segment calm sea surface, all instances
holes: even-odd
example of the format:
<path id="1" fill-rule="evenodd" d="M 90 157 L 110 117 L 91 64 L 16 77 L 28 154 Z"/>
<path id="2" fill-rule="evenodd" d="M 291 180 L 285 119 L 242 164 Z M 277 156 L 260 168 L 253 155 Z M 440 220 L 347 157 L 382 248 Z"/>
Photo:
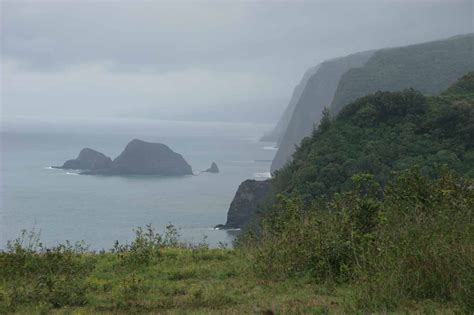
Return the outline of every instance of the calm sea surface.
<path id="1" fill-rule="evenodd" d="M 75 241 L 83 240 L 93 249 L 111 248 L 115 239 L 125 243 L 133 237 L 133 229 L 150 223 L 161 231 L 170 222 L 178 227 L 184 241 L 198 244 L 206 235 L 209 245 L 215 245 L 221 242 L 230 244 L 234 236 L 232 232 L 212 230 L 216 224 L 225 223 L 227 211 L 239 184 L 246 179 L 262 180 L 269 176 L 270 161 L 275 153 L 271 143 L 262 143 L 257 141 L 260 135 L 272 126 L 261 124 L 200 123 L 192 122 L 177 122 L 153 120 L 82 119 L 42 120 L 18 119 L 3 121 L 1 131 L 0 208 L 0 246 L 4 247 L 7 241 L 17 237 L 22 229 L 40 231 L 42 241 L 50 246 L 66 240 Z M 184 157 L 193 168 L 195 176 L 173 177 L 135 176 L 126 177 L 82 176 L 70 171 L 51 169 L 50 165 L 61 165 L 67 159 L 75 158 L 82 148 L 91 147 L 115 159 L 128 142 L 134 138 L 166 144 Z M 221 170 L 219 174 L 198 173 L 210 166 L 212 161 L 216 162 Z"/>

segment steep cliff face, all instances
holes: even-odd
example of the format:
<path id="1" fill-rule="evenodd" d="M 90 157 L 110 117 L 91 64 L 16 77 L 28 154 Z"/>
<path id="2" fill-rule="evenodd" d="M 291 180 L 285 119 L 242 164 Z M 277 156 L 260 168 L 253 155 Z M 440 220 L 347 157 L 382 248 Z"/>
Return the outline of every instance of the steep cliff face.
<path id="1" fill-rule="evenodd" d="M 181 155 L 173 151 L 165 144 L 147 142 L 135 139 L 128 143 L 124 150 L 112 163 L 110 168 L 101 170 L 85 172 L 81 174 L 92 175 L 155 175 L 170 176 L 193 175 L 191 167 L 184 159 Z"/>
<path id="2" fill-rule="evenodd" d="M 257 212 L 259 205 L 268 195 L 270 187 L 270 181 L 265 181 L 247 180 L 241 183 L 231 204 L 227 216 L 226 224 L 222 228 L 232 229 L 235 228 L 242 228 L 252 220 Z"/>
<path id="3" fill-rule="evenodd" d="M 112 163 L 111 158 L 106 156 L 100 152 L 89 148 L 83 148 L 80 152 L 77 158 L 66 161 L 62 166 L 52 166 L 55 168 L 67 169 L 86 170 L 93 170 L 104 169 L 109 168 Z"/>
<path id="4" fill-rule="evenodd" d="M 330 108 L 332 113 L 337 113 L 347 104 L 362 96 L 379 91 L 396 91 L 408 88 L 413 88 L 427 95 L 437 94 L 444 90 L 464 74 L 474 69 L 474 34 L 467 34 L 443 40 L 402 47 L 378 50 L 363 67 L 351 69 L 344 74 L 341 79 Z"/>
<path id="5" fill-rule="evenodd" d="M 320 66 L 320 64 L 307 70 L 304 75 L 299 84 L 295 87 L 291 98 L 289 103 L 275 127 L 271 132 L 265 134 L 259 141 L 275 142 L 279 145 L 282 139 L 283 135 L 287 129 L 296 105 L 298 102 L 306 86 L 309 79 L 316 73 Z"/>
<path id="6" fill-rule="evenodd" d="M 355 54 L 327 61 L 319 65 L 316 72 L 309 78 L 295 106 L 287 127 L 280 141 L 278 150 L 272 163 L 271 170 L 273 172 L 284 166 L 286 162 L 290 160 L 291 156 L 295 150 L 295 145 L 299 144 L 303 138 L 311 134 L 315 124 L 317 124 L 322 116 L 322 112 L 325 107 L 329 107 L 332 101 L 340 79 L 343 74 L 350 69 L 364 65 L 374 52 L 369 51 Z"/>

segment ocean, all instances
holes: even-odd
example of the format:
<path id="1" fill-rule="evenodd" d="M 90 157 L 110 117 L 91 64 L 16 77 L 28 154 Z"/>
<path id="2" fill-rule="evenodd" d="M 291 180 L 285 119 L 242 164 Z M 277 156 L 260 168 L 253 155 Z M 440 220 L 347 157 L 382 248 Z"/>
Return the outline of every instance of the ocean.
<path id="1" fill-rule="evenodd" d="M 92 250 L 110 249 L 116 239 L 122 243 L 132 240 L 134 228 L 151 224 L 160 232 L 170 223 L 178 227 L 182 241 L 193 244 L 205 241 L 212 247 L 222 243 L 231 246 L 236 231 L 213 230 L 214 225 L 225 223 L 228 208 L 240 183 L 247 179 L 263 180 L 269 177 L 270 163 L 275 153 L 274 144 L 258 142 L 258 138 L 272 126 L 265 124 L 165 121 L 146 119 L 39 119 L 16 118 L 3 121 L 1 129 L 0 212 L 0 246 L 4 248 L 7 241 L 18 237 L 23 229 L 40 233 L 42 242 L 49 246 L 67 241 L 84 241 Z M 127 143 L 135 138 L 153 142 L 161 142 L 182 155 L 193 168 L 194 176 L 172 177 L 144 176 L 91 176 L 79 175 L 72 171 L 54 169 L 50 168 L 76 156 L 82 148 L 89 147 L 114 158 L 123 150 Z M 209 167 L 214 160 L 220 169 L 220 174 L 199 173 Z"/>

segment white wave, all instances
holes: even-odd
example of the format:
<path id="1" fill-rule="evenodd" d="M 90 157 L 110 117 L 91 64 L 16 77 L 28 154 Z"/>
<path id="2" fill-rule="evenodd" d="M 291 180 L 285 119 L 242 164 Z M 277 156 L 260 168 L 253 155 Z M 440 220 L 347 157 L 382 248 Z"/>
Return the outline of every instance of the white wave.
<path id="1" fill-rule="evenodd" d="M 66 175 L 79 175 L 79 173 L 70 172 L 66 172 Z"/>
<path id="2" fill-rule="evenodd" d="M 255 173 L 252 175 L 256 178 L 271 178 L 271 172 L 263 172 L 259 173 Z"/>
<path id="3" fill-rule="evenodd" d="M 43 169 L 52 170 L 58 170 L 60 169 L 54 168 L 51 166 L 46 166 L 48 167 L 44 167 Z"/>
<path id="4" fill-rule="evenodd" d="M 264 146 L 263 149 L 266 150 L 275 150 L 273 151 L 278 150 L 278 148 L 273 146 Z"/>

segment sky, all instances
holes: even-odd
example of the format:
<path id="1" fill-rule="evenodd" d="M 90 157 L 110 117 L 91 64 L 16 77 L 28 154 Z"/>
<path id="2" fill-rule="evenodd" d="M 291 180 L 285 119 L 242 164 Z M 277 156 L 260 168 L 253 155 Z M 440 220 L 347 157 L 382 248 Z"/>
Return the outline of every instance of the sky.
<path id="1" fill-rule="evenodd" d="M 293 89 L 307 69 L 325 60 L 359 51 L 417 43 L 473 32 L 474 0 L 416 1 L 361 0 L 355 1 L 175 1 L 41 1 L 1 0 L 1 113 L 3 118 L 16 117 L 44 118 L 83 117 L 147 118 L 173 120 L 253 122 L 275 123 L 289 101 Z"/>

